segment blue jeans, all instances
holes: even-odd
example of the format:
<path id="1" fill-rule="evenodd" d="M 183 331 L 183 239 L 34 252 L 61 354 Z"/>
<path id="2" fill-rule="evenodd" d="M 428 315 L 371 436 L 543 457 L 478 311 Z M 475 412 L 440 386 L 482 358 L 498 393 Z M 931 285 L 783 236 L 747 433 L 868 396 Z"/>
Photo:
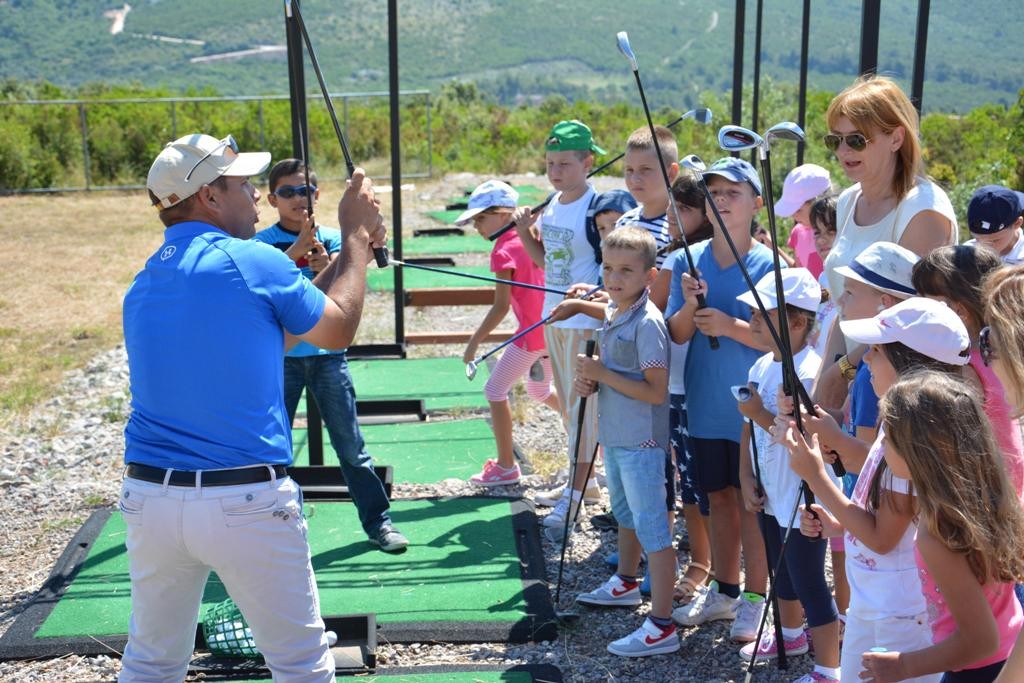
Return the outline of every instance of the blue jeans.
<path id="1" fill-rule="evenodd" d="M 316 401 L 328 432 L 331 444 L 338 455 L 340 466 L 364 531 L 373 538 L 382 526 L 392 524 L 388 513 L 389 503 L 383 484 L 375 472 L 371 456 L 367 453 L 356 415 L 356 395 L 344 352 L 304 357 L 286 357 L 284 364 L 284 397 L 289 420 L 293 421 L 299 399 L 303 388 L 307 388 Z"/>
<path id="2" fill-rule="evenodd" d="M 665 450 L 660 448 L 627 448 L 604 446 L 604 460 L 612 511 L 620 527 L 634 529 L 644 551 L 651 554 L 670 547 L 672 542 L 664 504 L 665 492 Z"/>

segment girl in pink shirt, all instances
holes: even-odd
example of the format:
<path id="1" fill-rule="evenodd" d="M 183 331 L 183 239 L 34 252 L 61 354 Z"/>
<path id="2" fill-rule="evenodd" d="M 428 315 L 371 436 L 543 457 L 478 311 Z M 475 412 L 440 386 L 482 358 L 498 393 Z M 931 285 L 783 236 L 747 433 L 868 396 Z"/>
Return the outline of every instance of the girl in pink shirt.
<path id="1" fill-rule="evenodd" d="M 497 460 L 487 459 L 481 472 L 470 479 L 470 483 L 487 487 L 514 484 L 520 480 L 520 469 L 514 457 L 511 410 L 508 401 L 509 393 L 515 383 L 527 375 L 527 395 L 558 411 L 559 400 L 551 385 L 552 371 L 546 348 L 543 327 L 539 327 L 506 347 L 488 379 L 483 391 L 489 403 L 498 456 Z M 545 293 L 541 291 L 499 283 L 495 287 L 494 303 L 470 339 L 464 352 L 463 361 L 468 363 L 476 357 L 478 346 L 506 316 L 510 307 L 518 322 L 517 333 L 541 319 Z M 481 236 L 487 238 L 508 222 L 517 206 L 518 192 L 502 181 L 490 180 L 480 185 L 471 194 L 467 209 L 455 222 L 460 225 L 471 222 Z M 526 252 L 516 232 L 508 231 L 496 240 L 490 258 L 490 268 L 497 278 L 536 285 L 544 285 L 544 271 L 535 264 Z"/>
<path id="2" fill-rule="evenodd" d="M 862 659 L 870 680 L 881 683 L 944 670 L 943 683 L 994 681 L 1010 652 L 1024 619 L 1012 585 L 1024 575 L 1024 514 L 1003 465 L 1003 459 L 977 393 L 960 379 L 941 372 L 921 371 L 897 380 L 881 400 L 880 420 L 886 436 L 885 460 L 893 475 L 910 480 L 917 495 L 917 533 L 915 550 L 935 645 L 911 652 L 868 652 Z"/>
<path id="3" fill-rule="evenodd" d="M 982 362 L 979 343 L 984 313 L 982 283 L 986 276 L 1002 266 L 1002 261 L 994 252 L 965 245 L 941 247 L 929 253 L 914 266 L 912 282 L 919 295 L 945 302 L 958 314 L 967 329 L 971 343 L 969 363 L 964 369 L 964 377 L 983 397 L 983 407 L 1004 457 L 1007 471 L 1018 497 L 1024 500 L 1024 446 L 1019 425 L 1013 416 L 1014 412 L 1007 400 L 1005 389 L 996 374 Z"/>

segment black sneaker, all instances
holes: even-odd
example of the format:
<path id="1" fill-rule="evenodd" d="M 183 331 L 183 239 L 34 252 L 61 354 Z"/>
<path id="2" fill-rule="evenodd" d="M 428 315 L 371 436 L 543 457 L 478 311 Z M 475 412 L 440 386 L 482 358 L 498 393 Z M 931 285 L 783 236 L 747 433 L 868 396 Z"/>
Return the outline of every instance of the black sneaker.
<path id="1" fill-rule="evenodd" d="M 601 514 L 590 516 L 590 522 L 595 529 L 602 530 L 617 530 L 619 525 L 617 521 L 612 513 L 605 513 Z"/>
<path id="2" fill-rule="evenodd" d="M 374 536 L 370 537 L 369 541 L 380 548 L 384 552 L 394 553 L 404 551 L 409 544 L 408 539 L 391 525 L 382 525 Z"/>

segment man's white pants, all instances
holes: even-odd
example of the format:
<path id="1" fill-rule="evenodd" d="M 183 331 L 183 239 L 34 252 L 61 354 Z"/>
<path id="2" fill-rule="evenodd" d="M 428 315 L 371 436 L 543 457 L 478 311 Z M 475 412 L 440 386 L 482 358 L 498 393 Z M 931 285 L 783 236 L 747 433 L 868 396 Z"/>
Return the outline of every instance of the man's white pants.
<path id="1" fill-rule="evenodd" d="M 591 329 L 563 328 L 548 325 L 544 326 L 546 347 L 550 357 L 554 383 L 561 402 L 564 425 L 567 431 L 569 452 L 567 457 L 571 466 L 576 454 L 571 451 L 576 443 L 580 401 L 578 395 L 574 390 L 574 380 L 577 355 L 584 354 L 587 340 L 596 338 L 596 331 Z M 593 395 L 588 398 L 585 410 L 583 425 L 580 441 L 579 462 L 588 463 L 592 460 L 597 441 L 597 396 Z"/>
<path id="2" fill-rule="evenodd" d="M 288 477 L 263 483 L 216 487 L 168 486 L 125 478 L 119 505 L 126 524 L 132 603 L 128 642 L 122 660 L 121 683 L 183 681 L 193 650 L 200 603 L 210 570 L 215 570 L 251 628 L 256 645 L 273 673 L 273 680 L 294 683 L 333 683 L 335 669 L 321 618 L 298 486 Z"/>

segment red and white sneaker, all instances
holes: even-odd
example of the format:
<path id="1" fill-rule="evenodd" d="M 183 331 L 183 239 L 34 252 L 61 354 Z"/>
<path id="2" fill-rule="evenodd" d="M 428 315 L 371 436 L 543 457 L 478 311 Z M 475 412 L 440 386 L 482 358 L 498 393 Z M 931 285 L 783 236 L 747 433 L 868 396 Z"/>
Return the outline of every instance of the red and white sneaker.
<path id="1" fill-rule="evenodd" d="M 778 649 L 774 633 L 766 633 L 762 635 L 761 644 L 757 656 L 757 661 L 762 662 L 778 658 Z M 809 647 L 807 634 L 805 630 L 800 636 L 794 639 L 785 639 L 785 651 L 787 656 L 796 656 L 808 653 Z M 739 650 L 739 654 L 742 661 L 749 662 L 754 653 L 754 644 L 752 641 Z"/>
<path id="2" fill-rule="evenodd" d="M 680 642 L 677 630 L 674 624 L 662 628 L 654 623 L 647 617 L 641 627 L 627 636 L 613 642 L 607 646 L 607 650 L 613 654 L 626 657 L 642 657 L 654 655 L 674 653 L 680 649 Z"/>
<path id="3" fill-rule="evenodd" d="M 470 482 L 475 485 L 487 487 L 509 485 L 518 483 L 520 480 L 521 473 L 518 463 L 511 468 L 507 469 L 498 464 L 496 460 L 488 459 L 480 473 L 470 478 Z"/>
<path id="4" fill-rule="evenodd" d="M 576 601 L 583 604 L 602 606 L 620 606 L 633 607 L 641 604 L 642 598 L 639 588 L 639 581 L 627 585 L 617 574 L 613 574 L 611 578 L 596 590 L 586 593 L 582 593 L 576 597 Z"/>

